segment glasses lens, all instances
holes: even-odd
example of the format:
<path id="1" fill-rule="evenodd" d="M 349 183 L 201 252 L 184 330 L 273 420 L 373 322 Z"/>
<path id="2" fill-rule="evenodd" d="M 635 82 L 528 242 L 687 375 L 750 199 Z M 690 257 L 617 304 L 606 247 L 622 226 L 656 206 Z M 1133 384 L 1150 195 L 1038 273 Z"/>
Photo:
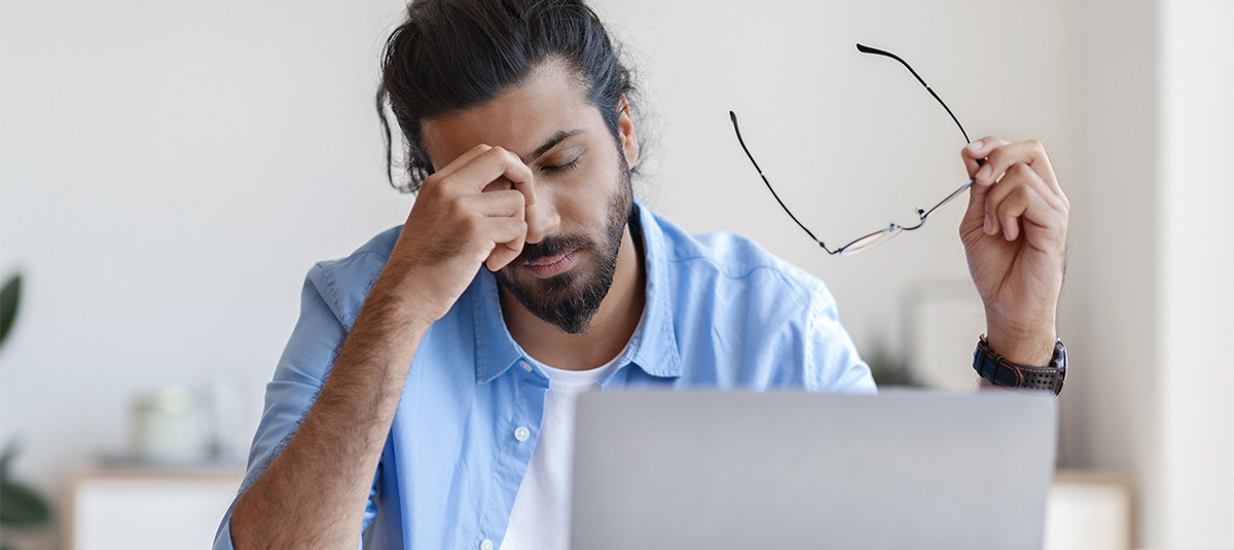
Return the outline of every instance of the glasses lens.
<path id="1" fill-rule="evenodd" d="M 882 230 L 862 237 L 852 242 L 841 249 L 839 253 L 842 256 L 853 255 L 872 248 L 889 240 L 900 233 L 902 229 L 899 225 L 893 224 Z"/>

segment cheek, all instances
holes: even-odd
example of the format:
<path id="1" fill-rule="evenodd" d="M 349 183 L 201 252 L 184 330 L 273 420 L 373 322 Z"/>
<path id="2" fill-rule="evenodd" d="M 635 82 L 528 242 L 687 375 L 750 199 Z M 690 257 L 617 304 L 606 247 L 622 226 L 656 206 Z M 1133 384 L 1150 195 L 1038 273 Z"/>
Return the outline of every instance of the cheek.
<path id="1" fill-rule="evenodd" d="M 562 220 L 562 230 L 566 232 L 581 232 L 594 233 L 602 230 L 607 224 L 608 212 L 619 182 L 616 164 L 601 162 L 586 163 L 577 170 L 547 182 L 537 189 L 538 196 L 543 189 Z"/>

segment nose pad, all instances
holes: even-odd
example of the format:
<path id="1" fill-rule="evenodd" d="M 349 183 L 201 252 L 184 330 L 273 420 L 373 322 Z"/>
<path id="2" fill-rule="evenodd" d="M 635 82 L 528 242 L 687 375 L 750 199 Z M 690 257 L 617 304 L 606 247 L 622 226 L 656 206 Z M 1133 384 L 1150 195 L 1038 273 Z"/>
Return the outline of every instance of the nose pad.
<path id="1" fill-rule="evenodd" d="M 541 197 L 535 204 L 526 208 L 525 217 L 528 228 L 526 239 L 526 243 L 539 243 L 547 235 L 556 230 L 560 223 L 560 219 L 554 208 L 545 200 Z"/>

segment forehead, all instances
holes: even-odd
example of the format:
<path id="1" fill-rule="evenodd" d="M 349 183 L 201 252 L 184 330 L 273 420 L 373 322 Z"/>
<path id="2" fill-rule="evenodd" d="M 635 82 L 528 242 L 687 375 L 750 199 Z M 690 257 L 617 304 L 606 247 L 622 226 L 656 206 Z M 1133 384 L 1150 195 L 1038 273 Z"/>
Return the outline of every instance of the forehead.
<path id="1" fill-rule="evenodd" d="M 584 83 L 562 63 L 546 62 L 530 74 L 525 81 L 503 93 L 489 103 L 426 121 L 421 126 L 424 145 L 437 170 L 478 144 L 502 147 L 515 153 L 529 163 L 534 150 L 558 133 L 579 130 L 590 133 L 604 125 L 597 109 L 586 100 Z"/>

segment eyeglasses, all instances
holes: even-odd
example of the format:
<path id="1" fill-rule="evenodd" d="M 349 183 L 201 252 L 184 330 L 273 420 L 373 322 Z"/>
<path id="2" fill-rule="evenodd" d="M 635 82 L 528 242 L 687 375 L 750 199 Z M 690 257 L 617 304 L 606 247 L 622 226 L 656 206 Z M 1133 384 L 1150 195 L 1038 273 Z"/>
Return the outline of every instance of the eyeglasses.
<path id="1" fill-rule="evenodd" d="M 973 179 L 969 180 L 941 201 L 929 209 L 917 209 L 919 220 L 917 224 L 912 226 L 902 226 L 894 222 L 886 227 L 858 238 L 839 248 L 832 250 L 803 225 L 782 201 L 769 182 L 743 140 L 735 113 L 730 110 L 730 116 L 738 141 L 776 201 L 800 228 L 825 251 L 832 255 L 852 255 L 869 249 L 885 242 L 904 231 L 912 231 L 921 228 L 931 214 L 949 204 L 973 184 Z M 911 73 L 944 108 L 959 128 L 966 142 L 971 142 L 965 130 L 953 113 L 941 99 L 907 62 L 891 52 L 866 46 L 858 43 L 856 48 L 862 53 L 884 56 L 898 61 Z"/>

